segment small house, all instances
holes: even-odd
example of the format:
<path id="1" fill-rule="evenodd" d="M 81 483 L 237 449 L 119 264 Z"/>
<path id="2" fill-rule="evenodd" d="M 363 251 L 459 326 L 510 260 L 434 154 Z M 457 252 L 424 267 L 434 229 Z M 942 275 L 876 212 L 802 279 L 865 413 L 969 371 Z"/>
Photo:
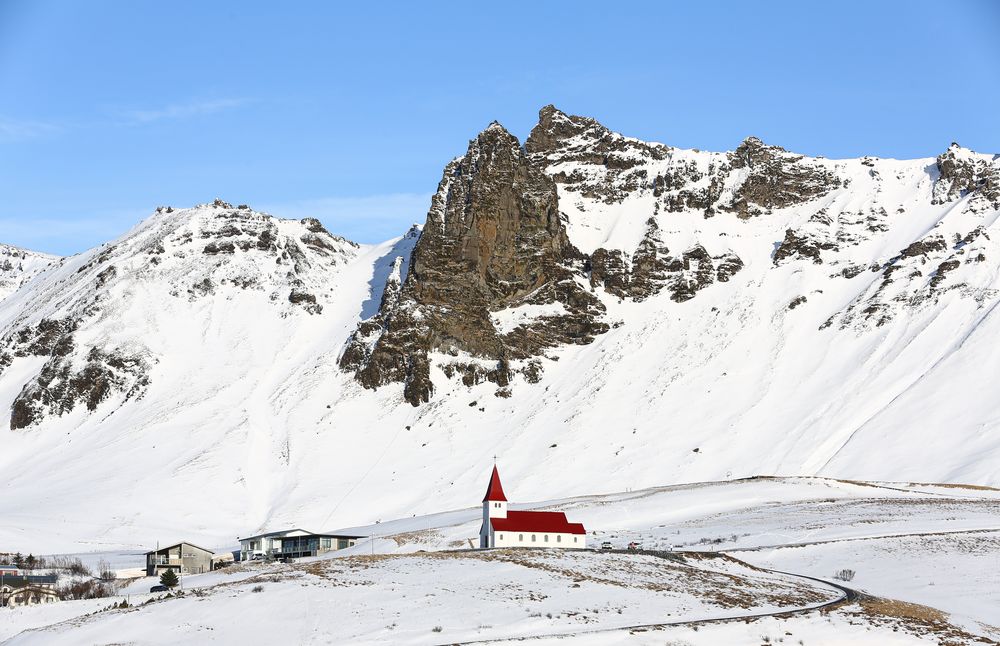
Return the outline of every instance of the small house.
<path id="1" fill-rule="evenodd" d="M 157 549 L 146 553 L 146 576 L 158 576 L 165 570 L 173 570 L 177 574 L 198 574 L 212 571 L 213 552 L 187 542 L 183 542 L 166 547 Z"/>
<path id="2" fill-rule="evenodd" d="M 58 577 L 54 575 L 10 575 L 5 572 L 0 575 L 0 607 L 13 607 L 35 605 L 54 602 L 58 600 L 56 585 Z"/>

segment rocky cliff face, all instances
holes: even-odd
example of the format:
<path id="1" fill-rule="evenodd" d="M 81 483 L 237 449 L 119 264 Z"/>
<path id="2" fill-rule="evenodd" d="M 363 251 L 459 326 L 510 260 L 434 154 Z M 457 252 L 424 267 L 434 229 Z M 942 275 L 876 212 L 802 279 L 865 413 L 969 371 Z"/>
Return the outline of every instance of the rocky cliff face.
<path id="1" fill-rule="evenodd" d="M 516 138 L 495 122 L 471 142 L 465 155 L 453 161 L 446 168 L 410 262 L 408 274 L 398 289 L 393 285 L 385 290 L 379 312 L 373 320 L 362 321 L 341 358 L 342 367 L 355 371 L 360 382 L 368 388 L 402 381 L 406 400 L 415 405 L 429 400 L 434 389 L 430 375 L 432 359 L 446 375 L 461 378 L 464 383 L 496 382 L 503 396 L 515 373 L 536 381 L 541 365 L 533 359 L 552 346 L 569 343 L 585 344 L 608 328 L 600 319 L 605 307 L 581 285 L 586 260 L 569 242 L 560 216 L 556 191 L 552 180 L 530 162 Z M 515 313 L 535 313 L 508 327 L 503 321 Z"/>

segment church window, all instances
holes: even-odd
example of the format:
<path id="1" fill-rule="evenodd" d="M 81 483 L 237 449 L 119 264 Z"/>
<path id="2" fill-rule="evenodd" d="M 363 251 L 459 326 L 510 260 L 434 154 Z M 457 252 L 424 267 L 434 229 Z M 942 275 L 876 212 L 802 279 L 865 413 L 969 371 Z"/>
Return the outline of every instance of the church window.
<path id="1" fill-rule="evenodd" d="M 557 535 L 557 542 L 561 542 L 561 535 Z"/>
<path id="2" fill-rule="evenodd" d="M 546 533 L 546 535 L 544 535 L 544 541 L 547 542 L 549 541 L 549 537 Z"/>
<path id="3" fill-rule="evenodd" d="M 519 542 L 523 542 L 524 540 L 524 536 L 523 534 L 519 534 Z"/>
<path id="4" fill-rule="evenodd" d="M 532 542 L 535 542 L 536 540 L 536 535 L 532 534 L 531 539 Z"/>

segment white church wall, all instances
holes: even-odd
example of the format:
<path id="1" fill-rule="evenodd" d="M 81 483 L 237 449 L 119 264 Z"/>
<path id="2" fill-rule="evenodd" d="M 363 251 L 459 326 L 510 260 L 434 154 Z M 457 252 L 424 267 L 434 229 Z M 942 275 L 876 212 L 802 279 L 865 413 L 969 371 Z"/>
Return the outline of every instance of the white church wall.
<path id="1" fill-rule="evenodd" d="M 526 547 L 572 549 L 586 549 L 586 535 L 578 534 L 543 532 L 507 531 L 493 531 L 494 547 Z"/>

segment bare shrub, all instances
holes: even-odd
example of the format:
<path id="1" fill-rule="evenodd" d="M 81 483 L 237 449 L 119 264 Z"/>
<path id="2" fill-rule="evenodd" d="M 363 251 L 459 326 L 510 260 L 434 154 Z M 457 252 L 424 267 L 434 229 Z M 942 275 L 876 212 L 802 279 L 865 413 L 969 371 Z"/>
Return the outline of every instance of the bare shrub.
<path id="1" fill-rule="evenodd" d="M 255 593 L 259 593 L 263 591 L 263 589 L 264 589 L 262 585 L 257 585 L 253 587 L 251 591 Z"/>
<path id="2" fill-rule="evenodd" d="M 110 582 L 116 580 L 117 576 L 114 570 L 112 570 L 110 564 L 102 559 L 98 564 L 98 577 L 101 581 Z"/>
<path id="3" fill-rule="evenodd" d="M 100 582 L 93 580 L 84 580 L 70 583 L 70 584 L 61 588 L 56 592 L 61 599 L 69 599 L 74 600 L 85 599 L 104 598 L 112 595 L 112 591 L 109 586 Z"/>
<path id="4" fill-rule="evenodd" d="M 851 569 L 840 569 L 833 577 L 834 579 L 847 582 L 852 581 L 855 575 L 855 571 Z"/>

